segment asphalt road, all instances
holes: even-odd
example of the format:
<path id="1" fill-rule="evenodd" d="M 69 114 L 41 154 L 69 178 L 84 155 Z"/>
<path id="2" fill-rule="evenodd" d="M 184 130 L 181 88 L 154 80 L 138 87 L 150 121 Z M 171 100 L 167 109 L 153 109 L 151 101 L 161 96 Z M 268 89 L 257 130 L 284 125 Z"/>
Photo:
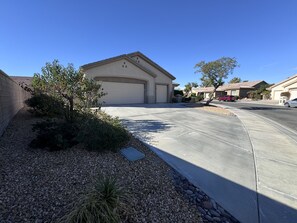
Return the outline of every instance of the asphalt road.
<path id="1" fill-rule="evenodd" d="M 213 104 L 221 104 L 233 107 L 252 112 L 279 123 L 284 126 L 294 130 L 295 131 L 297 131 L 297 108 L 288 108 L 276 105 L 270 105 L 254 104 L 250 103 L 232 102 L 222 102 L 214 101 Z"/>

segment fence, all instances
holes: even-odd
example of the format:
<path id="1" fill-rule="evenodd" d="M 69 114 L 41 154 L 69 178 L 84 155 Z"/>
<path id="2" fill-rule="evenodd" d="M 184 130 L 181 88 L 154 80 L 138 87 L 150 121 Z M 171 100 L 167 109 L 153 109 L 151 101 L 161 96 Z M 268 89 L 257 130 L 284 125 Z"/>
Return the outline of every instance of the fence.
<path id="1" fill-rule="evenodd" d="M 6 74 L 1 70 L 0 71 L 0 136 L 2 135 L 10 121 L 20 109 L 24 106 L 24 102 L 30 95 L 29 93 L 25 91 L 14 81 Z"/>

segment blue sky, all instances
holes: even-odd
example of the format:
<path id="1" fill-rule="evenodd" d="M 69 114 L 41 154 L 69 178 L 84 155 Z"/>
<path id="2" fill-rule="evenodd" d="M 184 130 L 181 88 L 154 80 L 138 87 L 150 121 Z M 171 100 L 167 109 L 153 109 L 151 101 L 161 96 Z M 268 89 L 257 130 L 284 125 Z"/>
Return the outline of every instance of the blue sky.
<path id="1" fill-rule="evenodd" d="M 59 59 L 61 63 L 66 64 L 70 62 L 78 67 L 84 64 L 135 51 L 140 51 L 156 62 L 176 77 L 181 86 L 190 81 L 199 81 L 200 76 L 194 73 L 194 65 L 201 60 L 209 61 L 217 59 L 223 56 L 236 57 L 240 65 L 231 77 L 238 76 L 245 80 L 256 80 L 263 79 L 270 83 L 274 83 L 297 73 L 297 1 L 293 0 L 177 0 L 99 0 L 95 1 L 61 0 L 1 0 L 0 27 L 0 69 L 11 75 L 30 76 L 39 71 L 45 63 L 54 59 Z"/>

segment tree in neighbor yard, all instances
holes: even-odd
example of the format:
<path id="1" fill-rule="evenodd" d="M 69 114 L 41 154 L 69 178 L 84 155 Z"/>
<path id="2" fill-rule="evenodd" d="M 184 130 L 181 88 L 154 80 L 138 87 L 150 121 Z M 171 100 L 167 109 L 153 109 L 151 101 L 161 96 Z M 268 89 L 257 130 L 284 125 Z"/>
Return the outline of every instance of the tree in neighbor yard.
<path id="1" fill-rule="evenodd" d="M 195 82 L 189 82 L 185 85 L 185 89 L 184 90 L 187 94 L 192 93 L 192 88 L 195 87 L 193 88 L 198 87 L 198 84 Z"/>
<path id="2" fill-rule="evenodd" d="M 70 64 L 66 67 L 60 64 L 58 60 L 55 60 L 51 63 L 47 63 L 42 69 L 42 74 L 35 73 L 33 77 L 32 84 L 35 94 L 45 94 L 51 96 L 60 100 L 64 102 L 65 108 L 65 117 L 67 121 L 73 121 L 74 115 L 74 110 L 81 110 L 89 107 L 90 103 L 98 101 L 99 98 L 106 94 L 102 92 L 101 85 L 92 80 L 85 78 L 82 70 L 76 70 L 72 64 Z"/>
<path id="3" fill-rule="evenodd" d="M 229 82 L 229 84 L 236 83 L 240 83 L 241 82 L 241 78 L 237 77 L 232 78 Z"/>
<path id="4" fill-rule="evenodd" d="M 240 66 L 235 58 L 225 57 L 221 57 L 223 58 L 217 59 L 218 60 L 208 62 L 202 61 L 196 64 L 194 68 L 196 69 L 195 73 L 200 73 L 202 74 L 201 81 L 209 83 L 210 86 L 214 87 L 214 89 L 206 103 L 206 105 L 210 105 L 209 104 L 213 99 L 213 97 L 218 87 L 222 86 L 224 83 L 224 79 L 228 78 L 228 75 L 233 73 L 234 68 Z"/>

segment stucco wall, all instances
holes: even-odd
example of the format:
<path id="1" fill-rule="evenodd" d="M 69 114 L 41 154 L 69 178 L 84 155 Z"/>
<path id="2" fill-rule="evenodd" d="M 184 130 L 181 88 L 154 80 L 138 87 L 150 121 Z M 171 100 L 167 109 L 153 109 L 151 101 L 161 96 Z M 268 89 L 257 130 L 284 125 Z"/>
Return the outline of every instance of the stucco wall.
<path id="1" fill-rule="evenodd" d="M 14 116 L 24 105 L 24 101 L 28 98 L 30 94 L 22 89 L 19 85 L 10 78 L 5 73 L 0 70 L 0 135 L 2 135 L 9 122 Z"/>
<path id="2" fill-rule="evenodd" d="M 169 96 L 172 95 L 172 90 L 173 88 L 172 83 L 172 79 L 167 76 L 161 72 L 161 71 L 150 64 L 141 58 L 141 57 L 135 56 L 131 58 L 141 65 L 151 71 L 158 76 L 155 78 L 155 82 L 159 84 L 167 84 L 169 89 Z"/>
<path id="3" fill-rule="evenodd" d="M 290 92 L 296 90 L 297 86 L 297 77 L 296 77 L 292 79 L 276 86 L 271 89 L 271 96 L 273 100 L 279 100 L 280 98 L 280 93 L 283 92 Z M 288 99 L 293 99 L 295 96 L 294 92 L 291 97 Z"/>

